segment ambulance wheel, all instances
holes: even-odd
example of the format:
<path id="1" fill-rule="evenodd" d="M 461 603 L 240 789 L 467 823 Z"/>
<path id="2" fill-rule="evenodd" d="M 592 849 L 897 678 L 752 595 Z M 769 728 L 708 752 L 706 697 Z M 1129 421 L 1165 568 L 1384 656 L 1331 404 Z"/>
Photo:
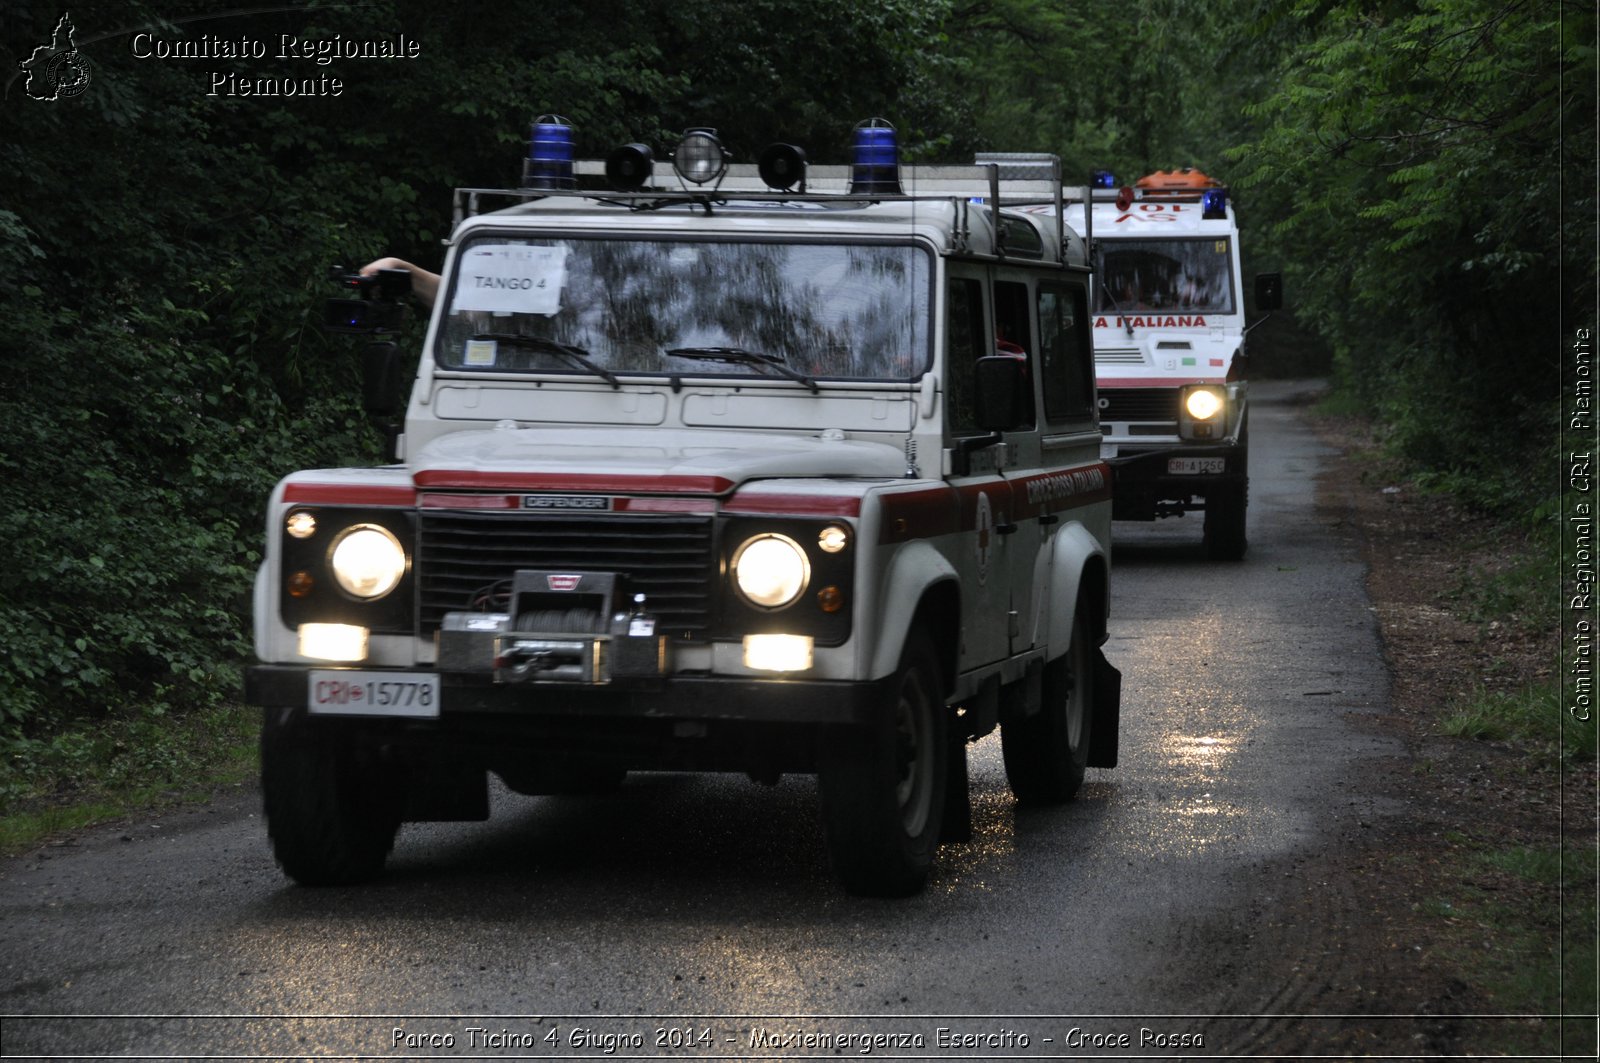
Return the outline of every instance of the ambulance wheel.
<path id="1" fill-rule="evenodd" d="M 1207 558 L 1216 561 L 1237 561 L 1243 558 L 1247 549 L 1246 525 L 1247 485 L 1241 484 L 1214 491 L 1206 497 L 1203 535 Z"/>
<path id="2" fill-rule="evenodd" d="M 1040 711 L 1036 715 L 1008 721 L 1001 726 L 1002 753 L 1009 786 L 1019 802 L 1030 804 L 1055 804 L 1072 799 L 1082 786 L 1087 765 L 1093 716 L 1093 679 L 1091 650 L 1086 626 L 1081 617 L 1075 618 L 1068 651 L 1044 667 Z"/>
<path id="3" fill-rule="evenodd" d="M 303 886 L 349 885 L 374 878 L 381 872 L 399 829 L 402 796 L 390 773 L 363 759 L 352 745 L 335 733 L 313 733 L 302 708 L 267 709 L 261 741 L 261 766 L 264 812 L 275 858 L 288 876 Z"/>
<path id="4" fill-rule="evenodd" d="M 924 889 L 940 836 L 949 768 L 949 722 L 932 642 L 923 631 L 915 631 L 907 642 L 883 718 L 869 729 L 833 730 L 824 735 L 819 756 L 819 784 L 826 840 L 834 870 L 847 890 L 860 896 L 907 897 Z"/>

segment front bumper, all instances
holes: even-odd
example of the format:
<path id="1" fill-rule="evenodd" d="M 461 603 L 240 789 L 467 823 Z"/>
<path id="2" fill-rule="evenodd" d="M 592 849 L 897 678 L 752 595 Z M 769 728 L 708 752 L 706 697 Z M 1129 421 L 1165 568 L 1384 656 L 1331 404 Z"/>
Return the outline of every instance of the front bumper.
<path id="1" fill-rule="evenodd" d="M 441 677 L 441 704 L 438 719 L 405 722 L 447 728 L 458 722 L 491 727 L 496 719 L 515 720 L 520 728 L 542 719 L 554 722 L 584 719 L 748 722 L 756 724 L 866 725 L 880 719 L 888 700 L 891 680 L 843 681 L 679 675 L 628 683 L 619 682 L 603 685 L 502 683 L 447 674 Z M 303 706 L 307 704 L 310 666 L 259 664 L 245 669 L 245 702 L 262 706 Z"/>
<path id="2" fill-rule="evenodd" d="M 1248 476 L 1246 447 L 1236 444 L 1166 446 L 1144 450 L 1120 446 L 1117 455 L 1106 459 L 1113 470 L 1113 518 L 1120 520 L 1146 520 L 1204 508 L 1197 500 L 1244 489 Z M 1174 474 L 1169 471 L 1169 459 L 1223 458 L 1225 467 L 1221 473 Z"/>

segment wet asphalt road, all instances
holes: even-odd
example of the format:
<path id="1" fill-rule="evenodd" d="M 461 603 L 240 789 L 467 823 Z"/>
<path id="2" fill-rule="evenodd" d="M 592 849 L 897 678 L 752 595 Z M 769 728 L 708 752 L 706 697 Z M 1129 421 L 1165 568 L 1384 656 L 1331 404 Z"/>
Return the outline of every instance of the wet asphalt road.
<path id="1" fill-rule="evenodd" d="M 1271 914 L 1270 871 L 1300 852 L 1324 849 L 1351 820 L 1382 816 L 1361 785 L 1395 750 L 1351 718 L 1382 710 L 1387 680 L 1354 546 L 1314 505 L 1315 479 L 1327 453 L 1298 418 L 1301 384 L 1263 384 L 1254 393 L 1249 555 L 1242 564 L 1209 564 L 1200 553 L 1200 518 L 1117 525 L 1110 660 L 1124 672 L 1121 767 L 1092 772 L 1080 800 L 1061 809 L 1019 811 L 1007 792 L 996 735 L 972 749 L 975 842 L 942 850 L 930 889 L 911 901 L 866 901 L 841 894 L 828 874 L 811 778 L 790 778 L 769 789 L 740 778 L 644 776 L 607 798 L 500 798 L 488 824 L 406 826 L 383 880 L 358 890 L 314 891 L 292 887 L 273 866 L 254 794 L 153 820 L 93 829 L 0 866 L 0 1055 L 25 1055 L 442 1056 L 582 1058 L 918 1055 L 927 1059 L 1139 1053 L 1246 1053 L 1255 1035 L 1248 1014 L 1294 1010 L 1294 987 L 1255 983 L 1241 958 L 1252 923 Z M 1319 928 L 1303 927 L 1305 948 L 1315 952 Z"/>

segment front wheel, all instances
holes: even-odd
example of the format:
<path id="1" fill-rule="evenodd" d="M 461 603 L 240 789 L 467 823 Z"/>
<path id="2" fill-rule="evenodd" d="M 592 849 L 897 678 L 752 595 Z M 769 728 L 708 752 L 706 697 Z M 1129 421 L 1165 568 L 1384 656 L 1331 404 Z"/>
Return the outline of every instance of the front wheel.
<path id="1" fill-rule="evenodd" d="M 348 885 L 370 879 L 380 874 L 399 829 L 403 796 L 392 772 L 371 761 L 335 730 L 318 731 L 310 726 L 303 709 L 268 709 L 263 723 L 261 761 L 264 812 L 275 857 L 287 876 L 306 886 Z"/>
<path id="2" fill-rule="evenodd" d="M 1244 483 L 1215 491 L 1207 495 L 1203 529 L 1205 547 L 1208 558 L 1217 561 L 1238 561 L 1244 557 L 1247 547 L 1246 525 L 1247 489 Z"/>
<path id="3" fill-rule="evenodd" d="M 909 896 L 924 888 L 940 836 L 948 777 L 949 721 L 936 657 L 926 633 L 914 632 L 907 644 L 883 718 L 870 729 L 831 732 L 824 737 L 819 756 L 819 781 L 826 838 L 835 871 L 849 892 L 870 896 Z"/>
<path id="4" fill-rule="evenodd" d="M 1002 755 L 1010 788 L 1020 802 L 1031 804 L 1063 803 L 1076 795 L 1085 778 L 1094 713 L 1093 698 L 1094 687 L 1091 649 L 1086 625 L 1080 615 L 1075 618 L 1067 652 L 1045 666 L 1041 684 L 1040 712 L 1004 722 L 1001 728 Z"/>

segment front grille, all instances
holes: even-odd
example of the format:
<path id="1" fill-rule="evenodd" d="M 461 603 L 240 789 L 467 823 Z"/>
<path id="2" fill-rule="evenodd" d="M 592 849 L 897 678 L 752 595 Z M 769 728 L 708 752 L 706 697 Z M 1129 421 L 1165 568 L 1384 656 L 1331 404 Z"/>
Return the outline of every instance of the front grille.
<path id="1" fill-rule="evenodd" d="M 702 632 L 709 626 L 715 558 L 713 524 L 710 517 L 623 517 L 425 510 L 421 519 L 418 550 L 420 627 L 424 637 L 438 629 L 446 612 L 471 609 L 474 597 L 504 580 L 503 592 L 517 569 L 618 573 L 625 576 L 627 594 L 645 593 L 649 612 L 659 618 L 662 632 L 680 637 Z"/>
<path id="2" fill-rule="evenodd" d="M 1142 421 L 1177 422 L 1178 416 L 1179 388 L 1117 388 L 1099 391 L 1099 399 L 1103 404 L 1100 415 L 1100 421 Z"/>
<path id="3" fill-rule="evenodd" d="M 1145 361 L 1141 350 L 1134 348 L 1130 349 L 1122 348 L 1096 348 L 1094 356 L 1096 365 L 1143 365 Z"/>

